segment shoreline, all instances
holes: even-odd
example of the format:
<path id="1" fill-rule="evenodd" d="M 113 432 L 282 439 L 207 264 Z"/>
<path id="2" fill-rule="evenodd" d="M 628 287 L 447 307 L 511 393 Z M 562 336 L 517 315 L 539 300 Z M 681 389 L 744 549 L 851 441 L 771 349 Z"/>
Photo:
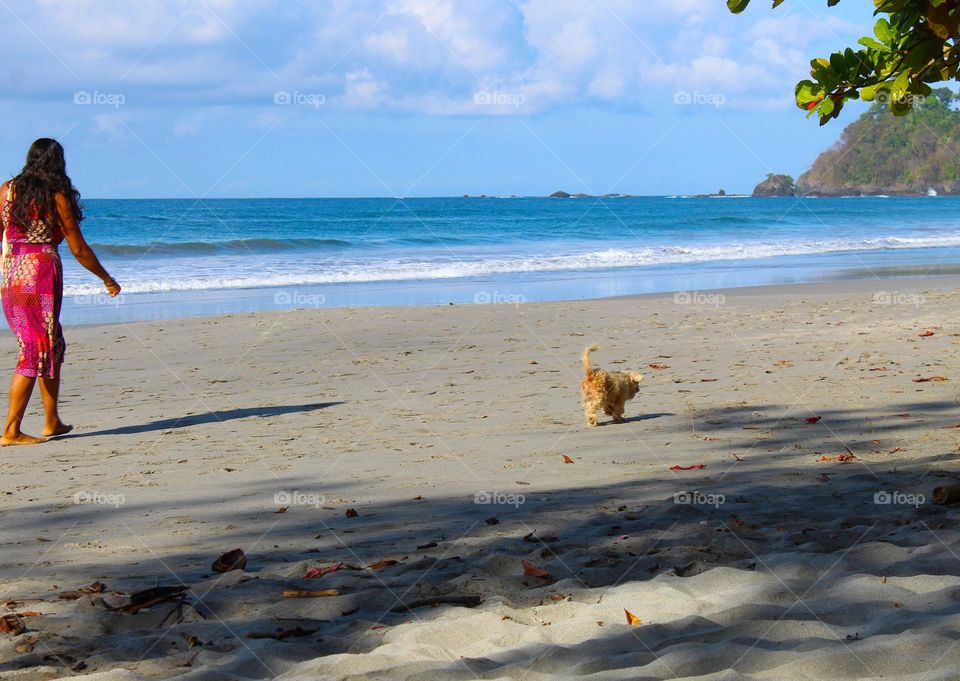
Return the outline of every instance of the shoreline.
<path id="1" fill-rule="evenodd" d="M 668 299 L 682 293 L 731 296 L 758 295 L 797 295 L 800 291 L 820 295 L 860 291 L 877 293 L 894 292 L 904 289 L 912 292 L 928 287 L 960 287 L 960 266 L 945 274 L 901 275 L 894 269 L 884 276 L 867 276 L 867 270 L 826 280 L 710 288 L 695 288 L 591 297 L 528 300 L 515 290 L 521 287 L 487 285 L 478 293 L 479 282 L 456 282 L 459 287 L 474 295 L 487 295 L 487 300 L 475 302 L 417 302 L 405 304 L 391 304 L 327 305 L 325 296 L 320 291 L 330 287 L 283 287 L 199 292 L 193 301 L 175 296 L 169 301 L 160 296 L 160 302 L 115 302 L 105 296 L 65 296 L 63 322 L 66 327 L 96 326 L 182 319 L 218 317 L 228 315 L 315 309 L 350 309 L 354 310 L 427 308 L 454 305 L 522 305 L 635 299 L 640 300 Z M 296 303 L 296 295 L 316 304 L 304 305 L 276 305 L 275 298 L 282 293 Z M 123 305 L 141 305 L 146 309 L 139 313 L 118 314 L 116 320 L 110 320 L 111 313 L 129 310 Z M 94 299 L 98 302 L 91 307 L 70 302 L 70 298 Z M 375 291 L 396 288 L 396 281 L 382 286 L 376 286 Z M 130 294 L 146 297 L 156 294 Z M 429 288 L 440 288 L 434 281 Z"/>
<path id="2" fill-rule="evenodd" d="M 960 293 L 919 279 L 886 303 L 876 301 L 877 282 L 731 290 L 720 305 L 675 302 L 670 295 L 528 304 L 296 310 L 74 328 L 64 369 L 63 412 L 75 433 L 32 449 L 4 449 L 0 515 L 5 531 L 0 590 L 28 627 L 21 636 L 0 636 L 0 679 L 111 672 L 114 681 L 162 678 L 330 679 L 527 677 L 642 678 L 856 678 L 949 679 L 960 673 L 960 649 L 954 647 L 960 509 L 930 505 L 932 487 L 960 481 L 957 401 Z M 604 369 L 639 369 L 645 376 L 639 396 L 627 404 L 627 423 L 586 428 L 579 404 L 580 352 L 592 342 L 602 346 L 592 359 Z M 128 603 L 130 594 L 157 586 L 187 586 L 183 622 L 164 620 L 174 605 L 167 602 L 135 614 L 108 609 Z M 210 563 L 237 547 L 248 556 L 247 568 L 217 575 Z M 477 605 L 402 608 L 416 600 L 480 597 Z M 329 590 L 337 596 L 284 599 L 284 590 Z M 27 411 L 26 429 L 41 423 L 37 398 Z M 105 585 L 100 593 L 60 596 L 96 582 Z M 8 338 L 2 359 L 12 367 L 15 349 Z M 523 560 L 551 576 L 524 574 Z M 627 625 L 624 609 L 642 621 Z"/>

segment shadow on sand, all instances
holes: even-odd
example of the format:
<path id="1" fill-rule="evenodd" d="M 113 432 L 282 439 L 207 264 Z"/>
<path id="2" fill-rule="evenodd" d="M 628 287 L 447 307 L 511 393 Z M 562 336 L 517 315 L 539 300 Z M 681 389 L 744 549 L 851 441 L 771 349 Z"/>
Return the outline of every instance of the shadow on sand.
<path id="1" fill-rule="evenodd" d="M 345 404 L 339 401 L 290 405 L 252 407 L 202 413 L 157 420 L 147 423 L 79 433 L 70 433 L 56 438 L 61 440 L 95 436 L 135 434 L 187 427 L 253 417 L 268 417 L 299 413 L 304 413 Z"/>

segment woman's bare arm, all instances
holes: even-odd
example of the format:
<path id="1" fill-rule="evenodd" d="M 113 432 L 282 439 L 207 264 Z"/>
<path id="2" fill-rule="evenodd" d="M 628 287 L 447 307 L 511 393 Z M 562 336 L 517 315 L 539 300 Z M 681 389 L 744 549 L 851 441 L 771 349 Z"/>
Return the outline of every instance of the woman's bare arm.
<path id="1" fill-rule="evenodd" d="M 63 233 L 72 254 L 81 265 L 104 282 L 108 292 L 112 296 L 116 296 L 120 291 L 120 287 L 112 278 L 99 261 L 95 253 L 85 240 L 68 201 L 62 193 L 56 193 L 56 200 L 57 208 Z"/>

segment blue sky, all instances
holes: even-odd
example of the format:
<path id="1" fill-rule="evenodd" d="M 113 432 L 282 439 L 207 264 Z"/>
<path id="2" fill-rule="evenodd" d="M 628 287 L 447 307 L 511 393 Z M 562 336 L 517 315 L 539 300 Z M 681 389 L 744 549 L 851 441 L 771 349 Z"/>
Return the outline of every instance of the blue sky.
<path id="1" fill-rule="evenodd" d="M 789 0 L 773 11 L 768 0 L 756 0 L 744 15 L 730 16 L 722 0 L 148 0 L 120 3 L 103 0 L 6 0 L 0 3 L 3 87 L 0 91 L 2 171 L 8 176 L 19 171 L 28 144 L 38 136 L 55 136 L 65 144 L 72 178 L 86 197 L 445 196 L 468 193 L 539 195 L 562 189 L 573 192 L 659 194 L 748 191 L 770 171 L 799 175 L 862 109 L 857 106 L 823 129 L 792 106 L 793 84 L 807 74 L 809 59 L 851 44 L 873 26 L 872 2 L 848 0 L 828 10 L 825 0 Z"/>

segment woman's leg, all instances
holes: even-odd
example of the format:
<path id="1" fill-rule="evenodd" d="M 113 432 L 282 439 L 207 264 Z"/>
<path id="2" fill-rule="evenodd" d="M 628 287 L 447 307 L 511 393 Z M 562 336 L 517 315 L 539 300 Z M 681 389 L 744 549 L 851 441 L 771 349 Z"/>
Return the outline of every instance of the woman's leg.
<path id="1" fill-rule="evenodd" d="M 64 434 L 72 430 L 72 426 L 64 424 L 59 418 L 58 407 L 58 402 L 60 383 L 60 367 L 58 364 L 54 378 L 39 377 L 39 383 L 45 414 L 45 423 L 42 433 L 44 437 L 49 437 Z"/>
<path id="2" fill-rule="evenodd" d="M 10 385 L 10 396 L 6 424 L 3 434 L 0 438 L 0 445 L 35 444 L 45 442 L 45 439 L 31 436 L 23 433 L 20 429 L 22 420 L 34 386 L 37 379 L 14 373 Z"/>

